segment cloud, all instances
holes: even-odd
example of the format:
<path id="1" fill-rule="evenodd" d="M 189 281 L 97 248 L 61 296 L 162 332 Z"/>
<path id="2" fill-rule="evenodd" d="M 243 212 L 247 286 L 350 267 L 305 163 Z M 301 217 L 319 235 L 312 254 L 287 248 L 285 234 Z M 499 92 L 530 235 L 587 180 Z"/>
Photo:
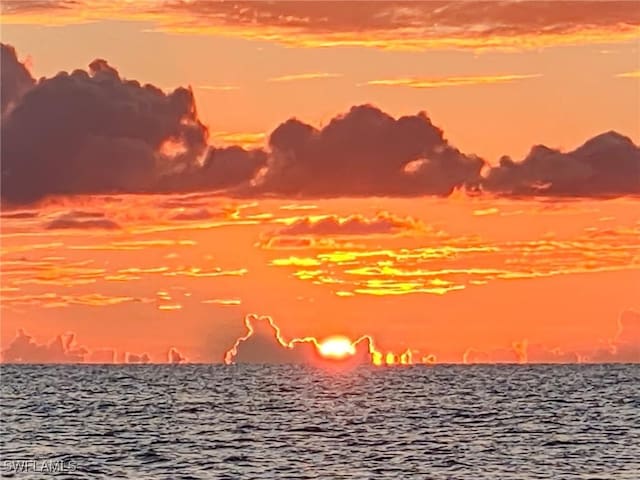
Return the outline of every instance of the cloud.
<path id="1" fill-rule="evenodd" d="M 250 314 L 245 317 L 244 322 L 246 333 L 235 341 L 232 347 L 224 353 L 224 364 L 250 363 L 289 364 L 318 364 L 318 362 L 336 362 L 321 355 L 323 342 L 313 337 L 295 338 L 289 341 L 285 340 L 280 329 L 271 317 Z M 351 342 L 350 353 L 338 361 L 341 365 L 352 366 L 362 364 L 385 365 L 406 365 L 414 363 L 413 352 L 409 349 L 399 354 L 392 352 L 383 353 L 376 346 L 373 338 L 368 335 L 363 335 Z M 435 355 L 425 355 L 421 360 L 417 359 L 416 363 L 435 363 Z"/>
<path id="2" fill-rule="evenodd" d="M 203 208 L 194 210 L 184 211 L 176 214 L 169 218 L 172 220 L 183 221 L 188 221 L 207 220 L 215 217 L 216 216 L 220 216 L 220 214 L 215 214 L 207 209 Z"/>
<path id="3" fill-rule="evenodd" d="M 74 333 L 60 334 L 47 343 L 38 343 L 29 335 L 20 329 L 15 337 L 1 353 L 1 359 L 3 363 L 18 363 L 47 364 L 52 363 L 56 364 L 65 363 L 99 363 L 104 364 L 117 363 L 118 353 L 113 348 L 99 348 L 92 350 L 76 345 Z M 149 354 L 145 353 L 138 354 L 125 351 L 121 359 L 125 363 L 151 363 L 152 359 Z M 188 363 L 188 358 L 174 347 L 170 347 L 167 351 L 166 358 L 160 361 L 168 363 Z"/>
<path id="4" fill-rule="evenodd" d="M 280 330 L 270 317 L 249 315 L 245 319 L 246 334 L 238 338 L 234 344 L 224 355 L 225 364 L 238 363 L 274 363 L 279 364 L 310 363 L 315 353 L 315 348 L 311 341 L 287 342 L 282 338 Z"/>
<path id="5" fill-rule="evenodd" d="M 2 116 L 15 105 L 22 95 L 34 85 L 35 81 L 24 64 L 19 61 L 14 47 L 4 44 L 0 44 L 0 89 L 1 111 Z"/>
<path id="6" fill-rule="evenodd" d="M 618 320 L 618 329 L 614 338 L 608 340 L 608 347 L 591 350 L 575 351 L 568 351 L 550 347 L 540 344 L 530 344 L 526 339 L 513 342 L 510 348 L 498 348 L 486 351 L 470 348 L 465 351 L 462 358 L 462 363 L 468 364 L 473 363 L 640 363 L 640 313 L 632 310 L 627 310 L 622 312 Z"/>
<path id="7" fill-rule="evenodd" d="M 264 151 L 259 149 L 248 150 L 239 146 L 234 146 L 215 148 L 210 146 L 206 157 L 202 165 L 195 163 L 186 168 L 178 174 L 166 176 L 160 180 L 156 189 L 161 192 L 198 191 L 221 189 L 226 189 L 240 185 L 247 185 L 267 163 L 268 154 Z"/>
<path id="8" fill-rule="evenodd" d="M 38 306 L 44 308 L 62 308 L 75 305 L 98 307 L 113 305 L 129 302 L 148 302 L 148 300 L 143 298 L 123 296 L 110 296 L 97 293 L 87 294 L 58 294 L 49 292 L 49 293 L 17 295 L 18 296 L 2 296 L 2 307 L 23 306 Z"/>
<path id="9" fill-rule="evenodd" d="M 538 196 L 614 196 L 640 193 L 640 149 L 630 139 L 615 132 L 607 132 L 591 139 L 576 149 L 566 153 L 540 145 L 533 148 L 525 159 L 518 163 L 507 157 L 502 158 L 499 166 L 491 169 L 482 183 L 483 189 L 507 195 Z"/>
<path id="10" fill-rule="evenodd" d="M 96 229 L 109 230 L 120 229 L 120 226 L 115 222 L 105 217 L 103 213 L 94 212 L 70 211 L 59 216 L 46 224 L 44 228 L 48 230 L 69 229 Z"/>
<path id="11" fill-rule="evenodd" d="M 175 347 L 171 347 L 168 352 L 167 355 L 167 359 L 168 363 L 175 364 L 183 363 L 187 362 L 187 360 Z"/>
<path id="12" fill-rule="evenodd" d="M 590 273 L 638 270 L 640 263 L 637 253 L 638 226 L 628 227 L 621 226 L 617 229 L 589 230 L 575 237 L 560 240 L 546 237 L 510 241 L 484 240 L 479 237 L 453 236 L 445 232 L 426 229 L 419 233 L 420 246 L 391 248 L 333 245 L 321 250 L 306 237 L 281 237 L 292 241 L 264 242 L 261 247 L 284 250 L 288 256 L 271 259 L 270 266 L 289 269 L 297 279 L 327 288 L 332 287 L 337 296 L 350 297 L 360 294 L 381 296 L 388 295 L 429 294 L 442 295 L 469 288 L 478 288 L 490 282 L 543 278 Z M 295 248 L 306 248 L 302 253 L 295 252 Z"/>
<path id="13" fill-rule="evenodd" d="M 116 363 L 116 351 L 112 349 L 104 348 L 106 349 L 99 349 L 88 352 L 84 359 L 84 363 L 107 364 Z"/>
<path id="14" fill-rule="evenodd" d="M 206 148 L 207 129 L 198 121 L 192 91 L 180 87 L 168 95 L 155 87 L 121 79 L 117 71 L 104 60 L 96 59 L 89 66 L 89 71 L 75 70 L 70 74 L 62 72 L 52 78 L 43 78 L 23 95 L 19 103 L 5 118 L 2 131 L 2 195 L 6 200 L 18 203 L 37 200 L 48 194 L 56 194 L 143 191 L 152 187 L 155 177 L 163 174 L 170 175 L 176 170 L 196 161 Z M 171 155 L 162 153 L 167 141 L 181 151 Z"/>
<path id="15" fill-rule="evenodd" d="M 124 192 L 190 191 L 228 187 L 242 181 L 249 181 L 266 160 L 265 152 L 245 150 L 239 147 L 211 148 L 207 145 L 208 131 L 198 118 L 192 90 L 180 87 L 168 94 L 149 84 L 143 86 L 138 81 L 122 79 L 117 71 L 104 60 L 96 59 L 89 66 L 89 71 L 62 72 L 51 78 L 43 78 L 26 90 L 3 117 L 2 140 L 2 199 L 15 204 L 34 202 L 48 195 Z M 16 56 L 9 53 L 7 63 Z M 9 67 L 7 75 L 18 67 Z"/>
<path id="16" fill-rule="evenodd" d="M 16 211 L 18 212 L 3 213 L 0 218 L 7 219 L 30 219 L 35 218 L 39 216 L 39 211 Z"/>
<path id="17" fill-rule="evenodd" d="M 530 344 L 526 339 L 512 343 L 511 348 L 501 348 L 485 351 L 470 348 L 465 351 L 462 358 L 462 363 L 640 363 L 640 313 L 633 310 L 624 310 L 618 320 L 618 330 L 614 338 L 609 339 L 607 347 L 589 350 L 573 351 L 568 351 L 539 344 Z"/>
<path id="18" fill-rule="evenodd" d="M 458 86 L 479 85 L 505 83 L 510 83 L 520 80 L 540 77 L 541 75 L 537 74 L 515 75 L 471 76 L 432 78 L 403 78 L 372 80 L 368 81 L 363 85 L 378 86 L 393 86 L 408 87 L 417 89 L 436 88 Z"/>
<path id="19" fill-rule="evenodd" d="M 263 146 L 267 135 L 263 132 L 234 132 L 218 131 L 216 132 L 210 132 L 213 138 L 228 146 L 236 145 L 245 148 L 254 148 Z"/>
<path id="20" fill-rule="evenodd" d="M 337 236 L 350 235 L 365 235 L 390 234 L 405 231 L 412 231 L 425 228 L 420 222 L 410 218 L 401 218 L 385 212 L 381 212 L 375 217 L 370 219 L 360 215 L 354 215 L 343 218 L 333 215 L 315 219 L 308 217 L 301 218 L 281 229 L 276 232 L 277 235 L 286 236 L 311 235 L 333 235 Z"/>
<path id="21" fill-rule="evenodd" d="M 595 362 L 630 363 L 640 363 L 640 312 L 632 310 L 625 310 L 621 314 L 618 320 L 618 327 L 616 335 L 610 342 L 608 348 L 600 350 L 591 356 L 590 360 Z"/>
<path id="22" fill-rule="evenodd" d="M 150 21 L 160 30 L 174 33 L 220 35 L 275 42 L 295 47 L 322 48 L 334 46 L 353 46 L 386 49 L 528 49 L 561 45 L 614 43 L 634 40 L 637 36 L 640 14 L 632 1 L 589 2 L 559 1 L 550 2 L 446 1 L 438 2 L 392 1 L 358 2 L 265 2 L 192 0 L 187 2 L 163 2 L 160 6 L 143 2 L 93 0 L 38 2 L 25 2 L 21 0 L 6 0 L 2 2 L 3 21 L 27 24 L 66 24 L 108 19 Z"/>
<path id="23" fill-rule="evenodd" d="M 151 85 L 121 78 L 117 70 L 101 59 L 93 60 L 88 71 L 78 70 L 33 82 L 26 81 L 27 68 L 18 61 L 12 48 L 5 45 L 7 66 L 8 86 L 19 85 L 19 94 L 8 93 L 12 105 L 3 114 L 1 153 L 2 200 L 10 205 L 27 204 L 55 195 L 126 193 L 179 193 L 213 191 L 235 197 L 270 196 L 314 197 L 447 195 L 463 187 L 476 194 L 483 190 L 503 195 L 590 196 L 638 194 L 640 190 L 640 150 L 630 139 L 612 131 L 598 136 L 568 154 L 542 146 L 534 147 L 526 158 L 519 163 L 505 157 L 484 176 L 480 175 L 487 162 L 476 156 L 464 154 L 448 142 L 443 133 L 424 112 L 395 118 L 371 105 L 354 106 L 345 114 L 336 116 L 320 130 L 295 118 L 283 122 L 270 135 L 266 149 L 248 149 L 238 146 L 215 147 L 208 144 L 208 130 L 199 120 L 192 90 L 179 87 L 169 94 Z M 62 219 L 50 228 L 117 228 L 105 219 L 80 222 Z"/>
<path id="24" fill-rule="evenodd" d="M 336 73 L 320 72 L 312 72 L 310 73 L 305 73 L 285 75 L 271 78 L 268 79 L 269 82 L 287 82 L 303 80 L 323 79 L 332 78 L 338 78 L 344 75 Z"/>
<path id="25" fill-rule="evenodd" d="M 51 342 L 44 344 L 39 344 L 33 340 L 33 338 L 22 330 L 18 330 L 17 335 L 2 353 L 2 360 L 6 363 L 79 363 L 83 361 L 87 351 L 84 347 L 75 346 L 75 338 L 74 334 L 58 335 Z"/>
<path id="26" fill-rule="evenodd" d="M 136 364 L 143 364 L 150 363 L 150 358 L 148 354 L 146 353 L 138 354 L 127 352 L 125 354 L 125 363 Z"/>
<path id="27" fill-rule="evenodd" d="M 445 141 L 442 131 L 433 125 L 425 113 L 396 119 L 369 104 L 354 107 L 344 115 L 336 117 L 320 131 L 296 119 L 289 120 L 274 130 L 269 139 L 271 154 L 268 165 L 254 181 L 256 192 L 303 196 L 378 195 L 410 195 L 425 194 L 448 195 L 454 188 L 476 182 L 484 162 L 477 157 L 464 155 Z"/>
<path id="28" fill-rule="evenodd" d="M 636 70 L 634 71 L 624 72 L 616 75 L 616 77 L 621 78 L 631 78 L 633 79 L 640 78 L 640 70 Z"/>
<path id="29" fill-rule="evenodd" d="M 201 301 L 204 304 L 214 304 L 224 306 L 237 306 L 241 304 L 241 300 L 239 299 L 209 299 Z"/>

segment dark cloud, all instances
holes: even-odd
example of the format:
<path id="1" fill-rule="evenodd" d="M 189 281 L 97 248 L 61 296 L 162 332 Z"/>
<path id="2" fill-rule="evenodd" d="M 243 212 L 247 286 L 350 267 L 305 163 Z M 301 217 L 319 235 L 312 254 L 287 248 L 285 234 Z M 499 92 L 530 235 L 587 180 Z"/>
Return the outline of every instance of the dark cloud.
<path id="1" fill-rule="evenodd" d="M 227 188 L 250 180 L 266 162 L 266 153 L 235 147 L 216 149 L 207 145 L 208 131 L 198 118 L 192 90 L 180 87 L 167 94 L 153 86 L 121 78 L 117 70 L 100 58 L 90 63 L 88 71 L 62 72 L 52 78 L 44 78 L 35 84 L 25 84 L 20 98 L 5 116 L 2 131 L 2 198 L 10 203 L 29 203 L 54 194 L 93 194 L 97 193 L 194 191 Z M 12 47 L 2 46 L 9 53 L 3 56 L 3 88 L 5 84 L 5 58 L 11 65 L 7 69 L 6 75 L 18 78 L 17 72 L 29 75 L 26 67 L 18 62 Z M 7 88 L 17 82 L 7 82 Z M 12 100 L 18 94 L 6 96 Z"/>
<path id="2" fill-rule="evenodd" d="M 225 363 L 248 363 L 295 364 L 308 362 L 315 352 L 315 346 L 309 342 L 291 344 L 283 339 L 279 329 L 270 317 L 253 315 L 248 315 L 245 319 L 246 335 L 238 339 L 234 345 L 226 354 L 224 359 Z"/>
<path id="3" fill-rule="evenodd" d="M 71 211 L 62 214 L 53 220 L 46 224 L 44 228 L 48 230 L 67 229 L 103 229 L 107 230 L 118 229 L 121 227 L 117 223 L 105 217 L 103 213 L 95 212 Z"/>
<path id="4" fill-rule="evenodd" d="M 35 82 L 25 65 L 18 60 L 14 47 L 4 44 L 0 44 L 0 88 L 1 112 L 3 117 L 5 112 L 11 109 L 23 94 L 33 86 Z"/>
<path id="5" fill-rule="evenodd" d="M 226 364 L 248 363 L 255 364 L 285 364 L 316 363 L 320 358 L 317 347 L 318 343 L 316 339 L 309 337 L 287 341 L 283 337 L 281 331 L 271 317 L 252 314 L 245 316 L 246 334 L 236 340 L 233 346 L 225 353 L 224 360 Z M 371 336 L 362 336 L 353 343 L 354 350 L 353 354 L 339 362 L 348 365 L 354 365 L 372 362 L 375 349 Z"/>
<path id="6" fill-rule="evenodd" d="M 210 147 L 203 164 L 193 164 L 178 175 L 174 174 L 163 177 L 159 182 L 156 190 L 163 191 L 200 191 L 226 189 L 237 187 L 247 187 L 249 183 L 267 163 L 268 154 L 260 149 L 247 150 L 238 146 L 219 148 Z"/>
<path id="7" fill-rule="evenodd" d="M 464 155 L 445 141 L 442 131 L 433 125 L 425 113 L 396 119 L 369 104 L 354 107 L 346 114 L 334 118 L 321 131 L 294 118 L 282 124 L 270 135 L 271 156 L 267 167 L 256 180 L 256 192 L 303 196 L 412 195 L 425 194 L 448 195 L 457 187 L 477 183 L 484 162 L 477 157 Z"/>
<path id="8" fill-rule="evenodd" d="M 511 195 L 572 196 L 615 196 L 640 193 L 640 149 L 630 139 L 615 132 L 607 132 L 591 139 L 575 150 L 566 153 L 543 146 L 535 146 L 523 161 L 516 163 L 508 157 L 503 157 L 498 167 L 492 168 L 483 183 L 485 190 Z"/>
<path id="9" fill-rule="evenodd" d="M 33 338 L 22 330 L 18 330 L 17 335 L 2 353 L 3 362 L 10 363 L 79 363 L 84 361 L 87 350 L 74 344 L 74 334 L 59 335 L 49 343 L 43 344 L 39 344 L 33 340 Z"/>
<path id="10" fill-rule="evenodd" d="M 26 204 L 54 195 L 154 192 L 175 193 L 219 191 L 232 196 L 284 196 L 307 197 L 449 195 L 456 187 L 475 192 L 481 189 L 503 195 L 592 196 L 640 194 L 640 149 L 627 138 L 612 131 L 598 136 L 568 154 L 539 145 L 520 163 L 506 157 L 483 178 L 480 173 L 486 162 L 476 156 L 464 154 L 450 144 L 424 112 L 395 119 L 372 105 L 357 105 L 319 130 L 294 118 L 283 123 L 270 134 L 268 150 L 247 150 L 237 146 L 218 148 L 208 145 L 208 130 L 199 120 L 192 91 L 184 87 L 167 94 L 155 87 L 124 79 L 103 59 L 94 60 L 87 71 L 77 70 L 34 82 L 25 66 L 19 62 L 12 47 L 3 45 L 2 69 L 3 103 L 6 84 L 8 103 L 3 115 L 1 151 L 2 199 L 8 204 Z M 91 222 L 83 227 L 114 228 L 104 222 Z"/>
<path id="11" fill-rule="evenodd" d="M 192 91 L 180 87 L 168 95 L 155 87 L 121 79 L 117 71 L 104 60 L 97 59 L 90 64 L 89 71 L 77 70 L 70 74 L 62 72 L 52 78 L 42 79 L 26 93 L 5 119 L 2 131 L 2 194 L 5 199 L 15 202 L 26 202 L 36 200 L 48 194 L 92 193 L 149 190 L 161 172 L 168 174 L 193 162 L 206 149 L 207 129 L 198 121 Z M 170 155 L 162 153 L 168 141 L 179 152 Z"/>

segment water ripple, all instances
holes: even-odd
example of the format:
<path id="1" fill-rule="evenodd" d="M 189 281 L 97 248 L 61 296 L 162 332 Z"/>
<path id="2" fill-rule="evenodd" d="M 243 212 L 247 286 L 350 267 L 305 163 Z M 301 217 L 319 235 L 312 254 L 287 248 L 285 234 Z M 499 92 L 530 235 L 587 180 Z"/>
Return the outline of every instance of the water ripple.
<path id="1" fill-rule="evenodd" d="M 299 366 L 138 365 L 134 366 L 1 366 L 0 431 L 3 478 L 44 478 L 43 472 L 8 472 L 6 460 L 33 459 L 72 462 L 77 471 L 55 473 L 56 478 L 202 479 L 325 479 L 484 479 L 561 478 L 565 479 L 608 478 L 637 480 L 640 469 L 640 365 L 479 366 L 443 366 L 395 368 L 361 368 L 347 371 L 325 370 Z"/>

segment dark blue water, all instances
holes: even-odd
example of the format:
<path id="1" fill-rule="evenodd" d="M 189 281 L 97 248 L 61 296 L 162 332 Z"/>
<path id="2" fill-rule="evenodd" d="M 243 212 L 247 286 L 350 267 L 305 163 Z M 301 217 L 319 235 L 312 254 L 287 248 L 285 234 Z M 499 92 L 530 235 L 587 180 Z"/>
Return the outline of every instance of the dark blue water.
<path id="1" fill-rule="evenodd" d="M 49 478 L 230 479 L 311 478 L 334 479 L 535 479 L 640 479 L 640 365 L 509 366 L 444 366 L 396 368 L 361 368 L 349 371 L 324 370 L 299 366 L 207 366 L 203 365 L 91 366 L 5 366 L 1 366 L 1 465 L 3 478 Z M 32 460 L 25 468 L 17 460 Z"/>

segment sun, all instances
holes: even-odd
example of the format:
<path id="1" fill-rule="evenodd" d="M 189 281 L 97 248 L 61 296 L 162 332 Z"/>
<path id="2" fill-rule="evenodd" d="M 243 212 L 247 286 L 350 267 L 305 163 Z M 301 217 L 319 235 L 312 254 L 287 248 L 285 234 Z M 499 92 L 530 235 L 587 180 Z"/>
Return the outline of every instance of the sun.
<path id="1" fill-rule="evenodd" d="M 342 336 L 332 336 L 318 344 L 318 350 L 321 356 L 330 359 L 343 359 L 346 357 L 354 355 L 357 351 L 349 338 Z"/>

